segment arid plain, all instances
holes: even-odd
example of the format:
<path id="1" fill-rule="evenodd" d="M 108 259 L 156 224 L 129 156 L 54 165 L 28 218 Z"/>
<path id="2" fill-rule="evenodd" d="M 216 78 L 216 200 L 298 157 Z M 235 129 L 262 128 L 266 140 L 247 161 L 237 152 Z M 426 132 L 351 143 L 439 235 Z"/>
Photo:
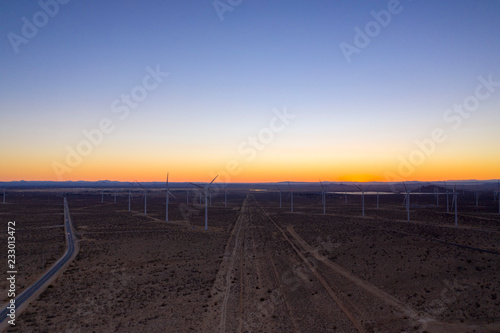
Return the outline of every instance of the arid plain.
<path id="1" fill-rule="evenodd" d="M 67 196 L 73 222 L 78 234 L 80 251 L 76 259 L 52 285 L 22 313 L 17 322 L 8 332 L 383 332 L 500 332 L 500 217 L 493 197 L 483 196 L 477 208 L 473 196 L 459 195 L 459 226 L 454 227 L 454 215 L 446 212 L 446 201 L 436 208 L 434 196 L 412 197 L 411 222 L 407 222 L 402 195 L 382 195 L 377 209 L 374 195 L 365 197 L 365 217 L 361 217 L 361 197 L 352 194 L 346 203 L 343 194 L 330 193 L 326 194 L 326 215 L 323 215 L 320 193 L 294 193 L 294 213 L 291 213 L 289 194 L 284 192 L 280 210 L 279 193 L 257 192 L 230 192 L 225 208 L 223 195 L 215 196 L 209 210 L 208 231 L 204 231 L 204 205 L 193 204 L 194 195 L 186 205 L 186 191 L 177 191 L 169 206 L 169 223 L 165 222 L 165 193 L 160 191 L 148 193 L 146 217 L 143 198 L 137 193 L 133 196 L 130 212 L 126 193 L 118 195 L 115 204 L 112 192 L 107 192 L 102 203 L 99 192 L 88 190 L 39 190 L 11 192 L 7 205 L 0 205 L 1 221 L 17 220 L 17 259 L 20 264 L 19 284 L 29 285 L 64 253 L 63 195 Z M 6 281 L 2 279 L 1 289 L 6 291 Z"/>

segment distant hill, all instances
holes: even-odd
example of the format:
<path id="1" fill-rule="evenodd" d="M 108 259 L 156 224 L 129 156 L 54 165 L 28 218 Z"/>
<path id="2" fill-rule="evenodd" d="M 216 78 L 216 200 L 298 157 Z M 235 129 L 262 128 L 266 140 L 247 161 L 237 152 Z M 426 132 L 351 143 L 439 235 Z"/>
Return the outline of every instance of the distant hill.
<path id="1" fill-rule="evenodd" d="M 125 182 L 105 180 L 93 181 L 28 181 L 20 180 L 22 181 L 0 182 L 0 188 L 35 188 L 113 188 L 139 188 L 139 185 L 132 182 Z M 296 190 L 303 190 L 307 191 L 320 189 L 320 182 L 286 182 L 244 183 L 233 183 L 225 184 L 217 182 L 213 186 L 220 186 L 230 188 L 264 189 L 274 191 L 277 187 L 284 191 L 289 190 L 289 185 Z M 488 191 L 494 191 L 498 190 L 498 180 L 452 180 L 446 181 L 446 185 L 450 188 L 456 186 L 462 189 L 473 190 Z M 337 182 L 332 182 L 324 181 L 323 184 L 329 190 L 333 189 L 338 190 L 343 186 L 356 190 L 352 184 L 356 184 L 369 191 L 388 191 L 388 185 L 393 184 L 399 189 L 403 189 L 402 183 L 369 182 L 363 183 Z M 426 182 L 410 181 L 405 184 L 410 188 L 415 189 L 420 187 L 423 192 L 435 191 L 433 187 L 444 188 L 444 184 L 442 181 L 436 182 Z M 173 189 L 178 188 L 193 188 L 192 184 L 185 182 L 170 182 L 169 187 Z M 144 187 L 151 188 L 165 188 L 165 182 L 140 182 Z"/>

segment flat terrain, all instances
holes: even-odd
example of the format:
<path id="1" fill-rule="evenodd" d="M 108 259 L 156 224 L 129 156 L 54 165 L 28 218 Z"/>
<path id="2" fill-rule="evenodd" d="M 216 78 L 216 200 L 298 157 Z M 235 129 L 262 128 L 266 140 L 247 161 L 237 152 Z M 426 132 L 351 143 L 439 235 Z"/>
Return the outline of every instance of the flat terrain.
<path id="1" fill-rule="evenodd" d="M 294 198 L 294 213 L 290 213 L 290 199 L 285 192 L 279 209 L 279 193 L 230 193 L 226 209 L 223 196 L 214 196 L 209 212 L 209 231 L 204 231 L 204 207 L 191 192 L 188 205 L 186 194 L 179 191 L 169 205 L 169 223 L 165 222 L 165 196 L 159 191 L 147 195 L 147 217 L 144 213 L 144 199 L 137 193 L 131 197 L 131 211 L 128 211 L 128 196 L 125 192 L 117 196 L 115 204 L 113 194 L 107 193 L 102 203 L 100 193 L 89 191 L 74 191 L 67 195 L 73 221 L 79 235 L 80 253 L 72 265 L 19 318 L 15 328 L 9 328 L 8 332 L 391 332 L 500 332 L 500 217 L 493 197 L 484 196 L 476 208 L 474 198 L 465 194 L 459 195 L 459 226 L 454 227 L 454 215 L 446 213 L 446 199 L 442 197 L 438 208 L 434 196 L 412 197 L 411 222 L 407 222 L 401 195 L 381 195 L 378 210 L 374 196 L 365 197 L 365 217 L 361 217 L 361 196 L 349 195 L 347 205 L 343 195 L 327 194 L 325 216 L 319 193 L 295 193 Z M 23 265 L 26 284 L 33 280 L 65 251 L 62 223 L 62 193 L 37 191 L 9 195 L 10 203 L 0 206 L 2 223 L 15 219 L 18 227 L 18 261 Z"/>
<path id="2" fill-rule="evenodd" d="M 0 204 L 0 219 L 4 228 L 0 235 L 0 240 L 2 244 L 1 259 L 2 257 L 3 268 L 7 268 L 7 222 L 16 221 L 16 256 L 18 275 L 18 291 L 22 291 L 27 286 L 31 284 L 64 253 L 65 245 L 63 210 L 63 198 L 52 193 L 30 192 L 28 193 L 12 193 L 5 205 Z M 2 278 L 0 282 L 0 299 L 2 303 L 7 300 L 7 280 Z"/>

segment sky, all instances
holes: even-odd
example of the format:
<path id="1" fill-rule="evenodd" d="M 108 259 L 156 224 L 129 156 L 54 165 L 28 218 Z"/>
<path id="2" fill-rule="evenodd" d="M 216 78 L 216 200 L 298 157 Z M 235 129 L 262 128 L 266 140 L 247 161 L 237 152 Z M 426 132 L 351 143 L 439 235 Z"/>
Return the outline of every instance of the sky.
<path id="1" fill-rule="evenodd" d="M 0 5 L 0 180 L 78 180 L 163 181 L 169 171 L 171 181 L 210 181 L 217 173 L 226 182 L 313 181 L 398 181 L 403 180 L 500 179 L 500 1 L 415 0 L 365 1 L 274 1 L 266 0 L 146 1 L 49 0 L 31 1 L 3 0 Z"/>

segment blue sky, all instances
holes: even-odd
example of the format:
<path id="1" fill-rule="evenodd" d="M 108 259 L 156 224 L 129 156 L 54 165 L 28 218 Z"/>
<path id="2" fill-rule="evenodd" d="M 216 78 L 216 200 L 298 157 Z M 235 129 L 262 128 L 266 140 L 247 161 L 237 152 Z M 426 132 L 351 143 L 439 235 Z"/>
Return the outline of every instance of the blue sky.
<path id="1" fill-rule="evenodd" d="M 240 179 L 260 179 L 266 166 L 281 167 L 307 162 L 311 174 L 326 166 L 334 170 L 337 163 L 352 163 L 330 178 L 342 177 L 354 169 L 361 174 L 374 173 L 382 178 L 383 169 L 373 172 L 369 169 L 384 160 L 384 169 L 397 170 L 397 156 L 411 154 L 415 140 L 425 138 L 433 128 L 446 126 L 442 118 L 444 111 L 474 92 L 479 76 L 491 76 L 500 82 L 500 1 L 400 1 L 400 13 L 392 15 L 390 23 L 348 62 L 338 45 L 343 42 L 353 44 L 356 26 L 363 29 L 373 18 L 370 12 L 386 10 L 390 1 L 243 1 L 220 19 L 211 1 L 69 1 L 31 38 L 15 52 L 8 38 L 9 32 L 22 36 L 23 16 L 32 22 L 35 14 L 42 10 L 37 1 L 2 1 L 0 23 L 2 64 L 0 68 L 0 138 L 9 144 L 0 149 L 0 156 L 11 165 L 2 167 L 7 179 L 55 178 L 50 162 L 64 161 L 66 145 L 75 146 L 82 140 L 81 130 L 96 127 L 102 117 L 113 118 L 116 128 L 81 164 L 66 175 L 68 179 L 114 177 L 98 170 L 100 165 L 124 159 L 123 154 L 135 154 L 150 164 L 182 170 L 187 156 L 198 155 L 199 177 L 236 156 L 238 143 L 268 125 L 273 110 L 285 107 L 298 116 L 245 170 Z M 499 122 L 500 91 L 481 103 L 480 109 L 427 160 L 427 164 L 477 154 L 477 146 L 488 145 L 481 156 L 485 163 L 500 163 L 486 158 L 498 152 L 498 136 L 495 126 Z M 157 66 L 170 75 L 124 120 L 119 122 L 111 111 L 111 103 L 141 83 L 148 67 Z M 431 177 L 424 163 L 409 178 Z M 16 165 L 21 154 L 37 172 Z M 338 156 L 339 162 L 332 158 L 325 160 L 325 155 Z M 156 170 L 143 170 L 156 176 Z M 169 157 L 154 159 L 155 154 Z M 471 171 L 460 177 L 472 177 Z"/>

